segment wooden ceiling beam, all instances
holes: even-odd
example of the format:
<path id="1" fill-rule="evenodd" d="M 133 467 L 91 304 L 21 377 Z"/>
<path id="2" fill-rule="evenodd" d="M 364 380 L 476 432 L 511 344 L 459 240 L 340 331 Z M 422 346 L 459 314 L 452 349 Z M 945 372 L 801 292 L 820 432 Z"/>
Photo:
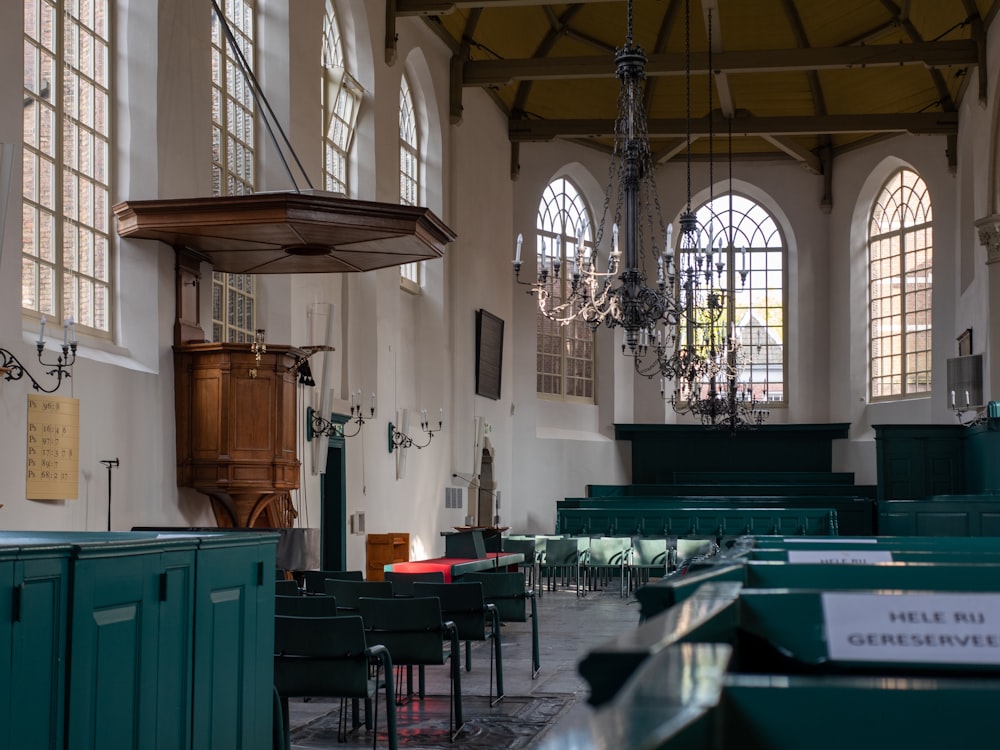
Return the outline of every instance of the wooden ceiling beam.
<path id="1" fill-rule="evenodd" d="M 786 136 L 776 136 L 768 134 L 763 134 L 762 138 L 793 158 L 801 163 L 810 171 L 815 174 L 822 174 L 822 165 L 819 157 L 809 149 L 805 147 L 800 143 Z"/>
<path id="2" fill-rule="evenodd" d="M 476 8 L 489 9 L 508 7 L 539 6 L 546 6 L 552 4 L 551 0 L 395 0 L 397 7 L 397 16 L 437 16 L 450 14 L 460 9 Z M 608 0 L 573 0 L 573 4 L 587 3 L 608 2 Z"/>
<path id="3" fill-rule="evenodd" d="M 974 40 L 953 40 L 949 41 L 845 47 L 723 51 L 713 55 L 712 68 L 717 71 L 729 73 L 795 71 L 800 70 L 844 69 L 907 64 L 920 64 L 931 68 L 978 65 L 980 57 Z M 498 86 L 520 80 L 547 80 L 615 77 L 615 67 L 611 58 L 589 56 L 576 57 L 540 57 L 523 59 L 475 60 L 466 63 L 464 77 L 465 86 Z M 681 53 L 650 54 L 645 72 L 647 76 L 683 76 L 685 72 L 685 55 Z M 690 58 L 692 75 L 708 73 L 708 55 L 704 52 L 692 52 Z"/>
<path id="4" fill-rule="evenodd" d="M 737 118 L 733 125 L 733 136 L 775 136 L 817 134 L 903 132 L 915 134 L 956 134 L 958 129 L 958 114 L 954 112 L 924 112 L 917 113 L 862 114 L 850 115 L 821 115 Z M 614 119 L 510 119 L 509 124 L 509 137 L 511 141 L 545 141 L 563 137 L 611 137 L 614 132 Z M 670 119 L 649 119 L 648 131 L 650 138 L 673 138 L 685 136 L 687 123 L 684 118 Z M 691 119 L 691 135 L 709 135 L 708 118 Z M 717 117 L 711 128 L 717 135 L 727 124 Z"/>

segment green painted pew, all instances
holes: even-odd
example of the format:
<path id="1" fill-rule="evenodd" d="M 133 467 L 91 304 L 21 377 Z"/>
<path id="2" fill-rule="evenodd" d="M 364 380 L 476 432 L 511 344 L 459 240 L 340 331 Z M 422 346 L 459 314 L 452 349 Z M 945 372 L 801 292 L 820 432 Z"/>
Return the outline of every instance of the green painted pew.
<path id="1" fill-rule="evenodd" d="M 858 496 L 874 498 L 875 492 L 873 487 L 866 485 L 852 485 L 841 483 L 785 483 L 781 482 L 769 483 L 721 483 L 712 481 L 666 484 L 637 484 L 614 486 L 588 485 L 588 496 L 594 499 L 601 497 L 631 497 L 714 496 L 722 495 L 743 496 Z"/>
<path id="2" fill-rule="evenodd" d="M 935 536 L 979 536 L 1000 537 L 1000 495 L 943 495 L 924 500 L 882 500 L 878 506 L 878 533 L 892 535 Z"/>
<path id="3" fill-rule="evenodd" d="M 829 508 L 837 511 L 838 534 L 868 536 L 874 533 L 876 503 L 873 499 L 850 496 L 817 497 L 810 495 L 751 497 L 732 495 L 720 495 L 713 497 L 687 496 L 683 497 L 629 497 L 565 498 L 556 501 L 557 528 L 561 529 L 565 526 L 560 515 L 574 509 L 592 509 L 608 513 L 617 518 L 616 525 L 627 533 L 660 533 L 657 511 L 682 507 L 692 507 L 813 508 Z M 571 522 L 572 513 L 566 513 L 566 526 Z"/>
<path id="4" fill-rule="evenodd" d="M 770 507 L 730 507 L 714 506 L 689 506 L 646 509 L 640 507 L 608 509 L 592 508 L 562 508 L 557 511 L 558 534 L 609 536 L 629 534 L 679 536 L 714 535 L 718 537 L 751 534 L 836 535 L 838 531 L 838 519 L 836 510 L 827 507 L 805 508 Z"/>
<path id="5" fill-rule="evenodd" d="M 889 748 L 929 748 L 982 747 L 1000 734 L 1000 680 L 993 678 L 944 677 L 928 678 L 865 676 L 800 676 L 739 674 L 731 670 L 732 647 L 726 644 L 684 643 L 667 647 L 644 663 L 613 700 L 595 710 L 587 721 L 561 733 L 549 733 L 538 746 L 539 750 L 568 750 L 580 748 L 641 748 L 645 750 L 839 750 L 885 750 Z"/>

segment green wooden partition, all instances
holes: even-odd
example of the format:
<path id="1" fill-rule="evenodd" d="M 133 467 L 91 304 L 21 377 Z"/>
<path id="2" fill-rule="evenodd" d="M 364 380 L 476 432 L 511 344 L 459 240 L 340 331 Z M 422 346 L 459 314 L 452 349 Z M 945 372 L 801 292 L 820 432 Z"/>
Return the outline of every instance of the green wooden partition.
<path id="1" fill-rule="evenodd" d="M 273 659 L 273 587 L 277 534 L 174 534 L 102 532 L 0 532 L 0 747 L 62 750 L 135 748 L 182 749 L 197 747 L 270 748 Z"/>

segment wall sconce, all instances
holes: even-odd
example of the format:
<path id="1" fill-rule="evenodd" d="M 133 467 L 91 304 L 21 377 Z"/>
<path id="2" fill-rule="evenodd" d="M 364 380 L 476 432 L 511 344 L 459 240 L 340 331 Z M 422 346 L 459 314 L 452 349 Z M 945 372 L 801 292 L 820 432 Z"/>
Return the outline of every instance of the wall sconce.
<path id="1" fill-rule="evenodd" d="M 74 365 L 78 346 L 75 334 L 75 326 L 72 316 L 64 321 L 64 338 L 62 346 L 62 355 L 57 357 L 56 363 L 45 362 L 42 358 L 45 345 L 44 339 L 46 319 L 44 314 L 41 318 L 39 338 L 36 342 L 38 361 L 42 366 L 52 368 L 45 373 L 56 378 L 55 386 L 48 388 L 43 387 L 25 368 L 12 352 L 6 349 L 0 348 L 0 372 L 7 381 L 19 380 L 26 376 L 31 382 L 34 390 L 44 393 L 53 393 L 58 389 L 64 378 L 69 378 L 72 374 L 67 370 Z"/>
<path id="2" fill-rule="evenodd" d="M 308 406 L 307 411 L 307 440 L 311 441 L 314 437 L 335 436 L 348 438 L 358 435 L 366 422 L 374 418 L 376 411 L 376 397 L 374 391 L 371 396 L 371 402 L 368 418 L 364 417 L 363 413 L 361 388 L 355 393 L 350 393 L 350 418 L 344 422 L 327 420 L 317 411 Z M 352 432 L 346 432 L 346 424 L 354 424 L 358 427 Z"/>
<path id="3" fill-rule="evenodd" d="M 992 407 L 993 401 L 986 407 L 973 406 L 970 401 L 970 395 L 969 390 L 964 390 L 964 406 L 956 398 L 956 392 L 953 388 L 950 392 L 950 408 L 954 413 L 960 425 L 969 427 L 978 425 L 987 422 L 990 417 L 987 411 Z M 964 416 L 967 412 L 971 412 L 972 418 L 968 421 L 964 421 Z"/>
<path id="4" fill-rule="evenodd" d="M 427 441 L 422 444 L 416 443 L 412 437 L 398 430 L 391 421 L 388 425 L 388 449 L 391 454 L 396 448 L 403 449 L 411 447 L 420 449 L 430 444 L 434 434 L 442 429 L 443 425 L 443 409 L 440 409 L 438 427 L 435 429 L 431 429 L 427 417 L 427 410 L 421 410 L 421 421 L 420 425 L 422 430 L 427 436 Z"/>

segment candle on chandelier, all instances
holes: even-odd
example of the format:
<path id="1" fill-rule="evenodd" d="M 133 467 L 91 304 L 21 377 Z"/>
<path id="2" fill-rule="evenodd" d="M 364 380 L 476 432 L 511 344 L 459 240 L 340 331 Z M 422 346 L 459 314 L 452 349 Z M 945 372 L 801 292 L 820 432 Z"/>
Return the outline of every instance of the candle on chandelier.
<path id="1" fill-rule="evenodd" d="M 376 406 L 376 397 L 374 392 L 372 392 L 371 399 L 371 413 L 374 414 Z"/>
<path id="2" fill-rule="evenodd" d="M 39 345 L 44 345 L 44 340 L 46 320 L 46 316 L 43 314 L 41 318 L 40 330 L 38 342 Z"/>
<path id="3" fill-rule="evenodd" d="M 77 340 L 75 334 L 75 318 L 71 315 L 69 319 L 69 339 L 71 344 L 76 344 Z"/>
<path id="4" fill-rule="evenodd" d="M 617 223 L 614 223 L 612 229 L 612 237 L 613 253 L 617 254 L 619 251 L 619 231 Z"/>
<path id="5" fill-rule="evenodd" d="M 63 347 L 68 346 L 68 336 L 70 320 L 68 317 L 64 321 L 64 336 Z"/>
<path id="6" fill-rule="evenodd" d="M 951 404 L 953 410 L 956 406 L 956 395 L 955 390 L 951 390 L 950 394 Z"/>
<path id="7" fill-rule="evenodd" d="M 443 407 L 439 409 L 439 429 L 443 424 Z"/>
<path id="8" fill-rule="evenodd" d="M 970 395 L 968 390 L 966 390 L 965 393 L 965 402 L 967 408 L 971 405 L 970 402 Z"/>
<path id="9" fill-rule="evenodd" d="M 666 230 L 666 235 L 664 251 L 663 255 L 668 256 L 672 255 L 672 224 L 668 224 Z"/>
<path id="10" fill-rule="evenodd" d="M 521 251 L 523 239 L 523 235 L 519 233 L 516 240 L 516 248 L 514 264 L 521 264 Z M 543 241 L 543 249 L 544 247 L 544 239 Z"/>

